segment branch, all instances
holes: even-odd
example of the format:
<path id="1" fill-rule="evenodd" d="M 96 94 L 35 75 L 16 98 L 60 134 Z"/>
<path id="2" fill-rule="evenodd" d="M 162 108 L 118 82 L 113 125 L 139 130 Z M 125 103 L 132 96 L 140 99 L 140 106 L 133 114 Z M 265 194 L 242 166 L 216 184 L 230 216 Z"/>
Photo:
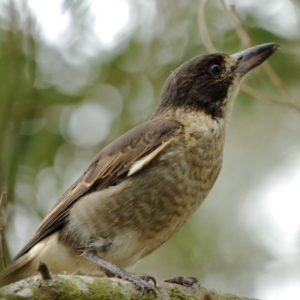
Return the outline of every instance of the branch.
<path id="1" fill-rule="evenodd" d="M 198 12 L 197 16 L 198 24 L 199 31 L 203 41 L 204 45 L 206 49 L 209 53 L 217 52 L 217 50 L 215 46 L 213 44 L 210 38 L 206 22 L 205 15 L 205 11 L 208 0 L 200 0 L 199 5 Z"/>
<path id="2" fill-rule="evenodd" d="M 261 66 L 263 70 L 269 79 L 272 83 L 281 93 L 283 97 L 284 101 L 279 101 L 269 97 L 267 97 L 262 94 L 257 92 L 252 88 L 244 83 L 242 84 L 241 89 L 248 94 L 255 97 L 257 99 L 262 102 L 267 103 L 278 105 L 294 109 L 300 113 L 300 106 L 290 94 L 282 81 L 271 66 L 269 62 L 265 61 Z M 243 24 L 241 19 L 236 12 L 234 5 L 228 4 L 226 0 L 220 0 L 224 9 L 224 10 L 235 27 L 236 32 L 244 47 L 252 47 L 254 44 L 249 34 Z M 218 52 L 216 48 L 210 38 L 208 29 L 205 17 L 205 13 L 206 7 L 208 0 L 200 0 L 199 4 L 198 15 L 198 23 L 199 31 L 205 47 L 208 52 Z"/>
<path id="3" fill-rule="evenodd" d="M 242 42 L 243 46 L 246 47 L 252 47 L 255 45 L 254 44 L 249 34 L 243 24 L 241 19 L 237 13 L 235 9 L 235 6 L 231 4 L 228 4 L 226 0 L 221 0 L 221 2 L 225 11 L 228 15 L 234 26 L 235 26 L 236 32 Z M 283 83 L 277 75 L 267 60 L 262 66 L 262 67 L 264 71 L 270 79 L 272 83 L 280 89 L 284 95 L 290 97 L 290 96 L 288 92 Z"/>
<path id="4" fill-rule="evenodd" d="M 44 299 L 48 300 L 57 299 L 80 299 L 84 300 L 101 299 L 120 299 L 124 300 L 135 299 L 155 299 L 153 294 L 146 294 L 142 296 L 140 292 L 135 289 L 131 283 L 120 279 L 103 277 L 96 277 L 73 275 L 52 275 L 52 279 L 42 280 L 40 274 L 4 287 L 0 289 L 0 299 Z M 156 287 L 157 295 L 157 299 L 169 299 L 212 300 L 256 300 L 249 298 L 241 297 L 234 295 L 217 292 L 203 288 L 199 289 L 196 287 L 183 287 L 175 284 L 161 283 Z"/>
<path id="5" fill-rule="evenodd" d="M 1 262 L 4 269 L 6 267 L 6 263 L 4 250 L 5 240 L 4 226 L 3 221 L 2 211 L 5 205 L 7 193 L 5 192 L 4 191 L 1 195 L 0 200 L 0 250 Z"/>

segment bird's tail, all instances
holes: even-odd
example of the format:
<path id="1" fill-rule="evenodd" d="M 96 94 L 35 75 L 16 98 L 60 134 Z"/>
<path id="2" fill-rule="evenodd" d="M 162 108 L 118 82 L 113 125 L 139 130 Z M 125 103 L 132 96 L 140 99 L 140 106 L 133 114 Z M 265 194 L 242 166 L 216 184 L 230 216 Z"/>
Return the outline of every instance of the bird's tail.
<path id="1" fill-rule="evenodd" d="M 28 267 L 29 264 L 33 257 L 28 253 L 26 253 L 17 259 L 12 261 L 4 270 L 0 272 L 0 287 L 10 284 L 25 278 L 28 277 L 27 271 Z"/>

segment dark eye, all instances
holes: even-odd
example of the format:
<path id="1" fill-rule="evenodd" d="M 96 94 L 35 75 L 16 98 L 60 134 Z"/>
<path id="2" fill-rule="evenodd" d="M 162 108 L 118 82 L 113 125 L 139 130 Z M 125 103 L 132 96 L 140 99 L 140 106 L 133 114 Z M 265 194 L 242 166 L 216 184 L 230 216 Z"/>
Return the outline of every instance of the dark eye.
<path id="1" fill-rule="evenodd" d="M 210 73 L 214 75 L 218 75 L 222 73 L 222 69 L 220 65 L 218 64 L 215 64 L 211 65 L 209 69 Z"/>

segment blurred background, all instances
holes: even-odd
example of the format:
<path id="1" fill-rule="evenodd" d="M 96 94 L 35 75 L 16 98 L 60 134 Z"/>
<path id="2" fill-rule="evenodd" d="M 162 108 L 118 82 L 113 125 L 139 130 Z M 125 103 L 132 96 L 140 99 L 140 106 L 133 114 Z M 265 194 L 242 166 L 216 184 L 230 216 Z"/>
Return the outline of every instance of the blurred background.
<path id="1" fill-rule="evenodd" d="M 208 35 L 219 52 L 234 53 L 246 48 L 249 41 L 241 39 L 224 4 L 217 0 L 208 1 L 204 11 L 205 2 L 197 0 L 184 1 L 160 0 L 56 0 L 50 1 L 28 0 L 0 0 L 0 192 L 7 192 L 6 209 L 2 212 L 6 229 L 5 253 L 8 261 L 25 245 L 45 215 L 62 194 L 85 169 L 96 154 L 108 143 L 132 127 L 148 119 L 156 106 L 164 82 L 173 69 L 189 58 L 209 51 L 203 35 L 207 25 Z M 254 45 L 269 42 L 277 42 L 282 46 L 268 61 L 282 82 L 276 87 L 261 67 L 247 80 L 247 84 L 264 95 L 260 100 L 242 91 L 236 101 L 225 147 L 223 168 L 215 186 L 207 199 L 188 224 L 173 238 L 153 254 L 135 266 L 131 271 L 154 275 L 158 281 L 175 275 L 194 276 L 207 288 L 263 299 L 296 299 L 300 293 L 300 102 L 300 2 L 284 0 L 233 0 L 235 10 Z"/>

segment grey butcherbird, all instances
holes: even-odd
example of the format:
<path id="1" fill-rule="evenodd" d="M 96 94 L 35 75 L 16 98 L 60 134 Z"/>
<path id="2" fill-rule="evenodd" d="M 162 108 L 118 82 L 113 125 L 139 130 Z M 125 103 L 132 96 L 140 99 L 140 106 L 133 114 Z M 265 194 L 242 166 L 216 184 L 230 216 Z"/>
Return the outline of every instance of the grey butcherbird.
<path id="1" fill-rule="evenodd" d="M 184 63 L 171 74 L 165 83 L 158 106 L 150 120 L 132 129 L 110 144 L 99 153 L 81 177 L 64 194 L 41 223 L 34 236 L 0 275 L 1 286 L 36 274 L 39 261 L 44 262 L 52 273 L 72 273 L 79 270 L 88 274 L 102 271 L 110 275 L 119 277 L 132 282 L 144 292 L 156 291 L 147 281 L 151 280 L 155 281 L 153 277 L 135 275 L 124 270 L 152 252 L 174 235 L 199 207 L 213 186 L 221 168 L 224 139 L 234 102 L 241 80 L 246 73 L 266 60 L 279 46 L 269 42 L 232 55 L 217 53 L 195 57 Z M 178 278 L 171 279 L 172 282 L 191 284 L 196 281 L 192 278 L 184 279 Z"/>

